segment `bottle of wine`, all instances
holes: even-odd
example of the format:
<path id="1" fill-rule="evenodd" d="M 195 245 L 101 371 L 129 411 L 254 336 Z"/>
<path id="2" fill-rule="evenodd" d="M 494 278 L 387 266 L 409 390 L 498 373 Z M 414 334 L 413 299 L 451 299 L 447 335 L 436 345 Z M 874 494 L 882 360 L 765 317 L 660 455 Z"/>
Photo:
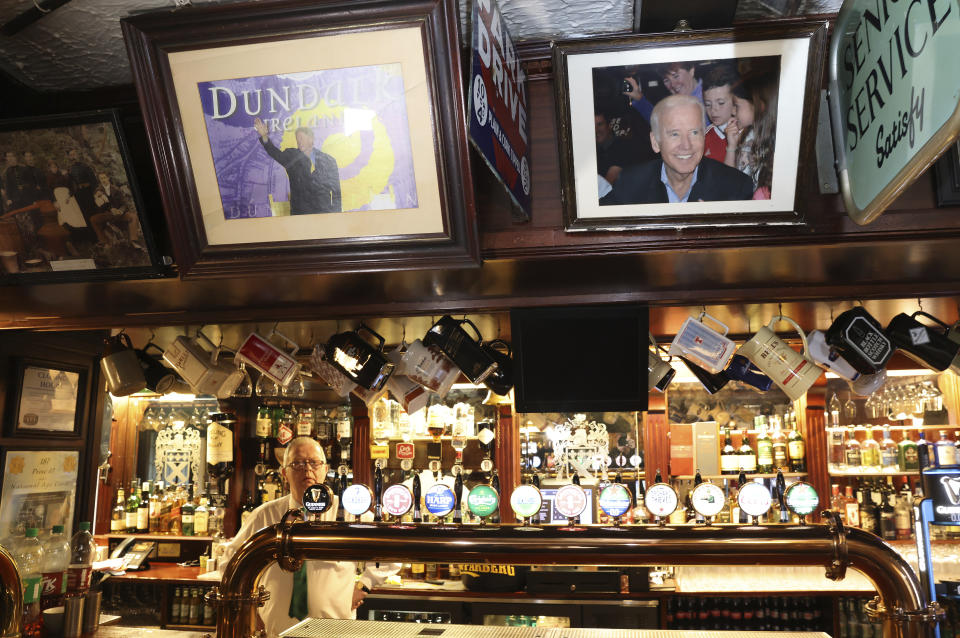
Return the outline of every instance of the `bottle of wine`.
<path id="1" fill-rule="evenodd" d="M 798 428 L 794 427 L 789 433 L 787 441 L 788 453 L 790 461 L 790 470 L 793 472 L 806 472 L 805 451 L 805 442 Z"/>
<path id="2" fill-rule="evenodd" d="M 768 434 L 765 419 L 762 415 L 755 418 L 755 423 L 757 424 L 758 434 L 756 443 L 757 449 L 757 471 L 760 473 L 772 473 L 774 469 L 773 444 L 772 440 Z"/>
<path id="3" fill-rule="evenodd" d="M 139 484 L 138 479 L 135 478 L 132 480 L 130 492 L 127 499 L 125 514 L 125 531 L 132 534 L 137 532 L 137 512 L 139 508 L 139 500 L 138 490 Z"/>
<path id="4" fill-rule="evenodd" d="M 724 445 L 720 454 L 720 466 L 722 474 L 736 475 L 739 471 L 739 456 L 732 443 L 731 434 L 729 428 L 725 430 Z"/>
<path id="5" fill-rule="evenodd" d="M 136 530 L 138 534 L 145 534 L 149 532 L 149 516 L 150 494 L 150 484 L 147 480 L 142 483 L 139 502 L 137 512 L 137 519 Z"/>
<path id="6" fill-rule="evenodd" d="M 248 490 L 244 490 L 241 508 L 241 526 L 245 525 L 251 513 L 254 511 L 255 507 L 253 500 Z"/>
<path id="7" fill-rule="evenodd" d="M 149 521 L 149 533 L 154 534 L 160 533 L 161 527 L 160 523 L 161 515 L 161 502 L 160 498 L 163 491 L 163 481 L 155 481 L 151 487 L 151 492 L 149 498 L 149 507 L 148 511 Z"/>
<path id="8" fill-rule="evenodd" d="M 111 520 L 111 533 L 122 533 L 126 532 L 126 508 L 124 490 L 122 487 L 117 490 L 117 501 L 112 511 Z"/>
<path id="9" fill-rule="evenodd" d="M 746 430 L 742 430 L 742 443 L 738 450 L 740 471 L 742 473 L 755 473 L 757 470 L 757 456 L 751 447 L 749 438 Z"/>
<path id="10" fill-rule="evenodd" d="M 780 425 L 780 418 L 774 414 L 771 418 L 773 431 L 771 435 L 773 455 L 773 462 L 774 470 L 789 471 L 789 465 L 787 445 L 787 439 Z"/>
<path id="11" fill-rule="evenodd" d="M 206 453 L 207 473 L 210 478 L 217 480 L 219 487 L 219 493 L 225 494 L 224 481 L 233 474 L 235 456 L 234 452 L 235 438 L 233 429 L 237 418 L 230 412 L 211 412 L 208 416 L 208 421 L 206 433 Z"/>

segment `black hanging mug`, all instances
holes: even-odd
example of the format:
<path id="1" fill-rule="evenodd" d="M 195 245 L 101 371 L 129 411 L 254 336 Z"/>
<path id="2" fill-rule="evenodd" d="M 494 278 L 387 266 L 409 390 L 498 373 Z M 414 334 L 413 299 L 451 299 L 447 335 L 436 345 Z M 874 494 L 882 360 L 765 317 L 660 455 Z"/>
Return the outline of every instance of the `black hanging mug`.
<path id="1" fill-rule="evenodd" d="M 174 370 L 163 365 L 161 361 L 149 354 L 148 349 L 154 348 L 162 357 L 163 349 L 149 341 L 142 349 L 134 350 L 146 380 L 146 389 L 162 394 L 170 392 L 175 385 L 178 378 Z"/>
<path id="2" fill-rule="evenodd" d="M 949 368 L 960 374 L 960 344 L 949 339 L 946 335 L 950 328 L 945 323 L 923 311 L 918 311 L 909 316 L 903 313 L 898 314 L 891 320 L 886 329 L 887 334 L 897 347 L 919 363 L 937 371 L 943 371 Z M 920 322 L 915 318 L 921 314 L 943 328 L 943 333 Z"/>
<path id="3" fill-rule="evenodd" d="M 383 352 L 384 338 L 362 323 L 356 330 L 334 334 L 327 343 L 324 352 L 323 358 L 355 383 L 371 390 L 378 391 L 383 388 L 395 368 L 395 364 L 389 361 Z M 358 334 L 363 331 L 379 340 L 376 348 Z"/>
<path id="4" fill-rule="evenodd" d="M 502 396 L 507 394 L 514 385 L 513 377 L 512 352 L 510 345 L 501 339 L 497 339 L 483 344 L 482 349 L 497 363 L 497 367 L 484 381 L 484 385 L 496 394 Z"/>
<path id="5" fill-rule="evenodd" d="M 476 326 L 468 319 L 457 320 L 448 315 L 444 315 L 441 319 L 434 324 L 421 340 L 426 346 L 435 345 L 454 362 L 471 382 L 475 384 L 480 384 L 497 369 L 498 364 L 488 351 L 484 350 L 480 333 Z M 463 328 L 464 323 L 473 328 L 477 338 L 473 339 Z"/>
<path id="6" fill-rule="evenodd" d="M 679 356 L 680 359 L 697 378 L 701 383 L 705 390 L 710 394 L 714 394 L 720 391 L 730 380 L 722 371 L 718 373 L 712 373 L 683 357 Z"/>
<path id="7" fill-rule="evenodd" d="M 835 319 L 825 334 L 825 342 L 833 348 L 861 374 L 875 374 L 883 369 L 894 351 L 894 346 L 880 323 L 861 306 L 857 306 L 842 313 Z"/>

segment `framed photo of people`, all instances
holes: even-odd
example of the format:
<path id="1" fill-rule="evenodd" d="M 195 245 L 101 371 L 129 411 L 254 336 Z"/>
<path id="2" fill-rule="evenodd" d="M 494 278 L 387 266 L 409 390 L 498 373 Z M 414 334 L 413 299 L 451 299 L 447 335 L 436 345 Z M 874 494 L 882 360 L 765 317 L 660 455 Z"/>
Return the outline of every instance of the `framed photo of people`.
<path id="1" fill-rule="evenodd" d="M 141 99 L 178 267 L 185 278 L 217 277 L 263 272 L 344 272 L 480 265 L 460 73 L 457 7 L 452 0 L 351 3 L 341 0 L 326 3 L 221 5 L 129 17 L 122 24 Z"/>
<path id="2" fill-rule="evenodd" d="M 130 161 L 117 110 L 107 110 L 53 116 L 0 121 L 0 283 L 32 283 L 156 276 L 159 271 L 158 257 Z"/>
<path id="3" fill-rule="evenodd" d="M 623 37 L 555 43 L 554 68 L 560 139 L 564 217 L 566 230 L 612 230 L 803 223 L 801 192 L 810 176 L 805 161 L 813 143 L 827 24 L 808 22 L 799 24 Z"/>

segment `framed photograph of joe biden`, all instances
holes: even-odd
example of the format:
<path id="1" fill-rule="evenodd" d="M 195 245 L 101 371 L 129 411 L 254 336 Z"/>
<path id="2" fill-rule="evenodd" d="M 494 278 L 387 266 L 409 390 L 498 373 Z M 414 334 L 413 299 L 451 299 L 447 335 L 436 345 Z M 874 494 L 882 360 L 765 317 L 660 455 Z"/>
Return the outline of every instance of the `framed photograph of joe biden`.
<path id="1" fill-rule="evenodd" d="M 566 230 L 625 230 L 714 226 L 803 224 L 799 194 L 809 176 L 803 161 L 813 143 L 826 30 L 825 22 L 808 22 L 783 25 L 622 37 L 555 43 L 553 57 L 560 138 L 564 216 Z"/>
<path id="2" fill-rule="evenodd" d="M 178 265 L 183 278 L 224 277 L 268 271 L 291 273 L 349 272 L 480 265 L 460 73 L 457 7 L 453 0 L 351 2 L 331 0 L 313 3 L 280 2 L 215 5 L 131 16 L 122 21 Z"/>

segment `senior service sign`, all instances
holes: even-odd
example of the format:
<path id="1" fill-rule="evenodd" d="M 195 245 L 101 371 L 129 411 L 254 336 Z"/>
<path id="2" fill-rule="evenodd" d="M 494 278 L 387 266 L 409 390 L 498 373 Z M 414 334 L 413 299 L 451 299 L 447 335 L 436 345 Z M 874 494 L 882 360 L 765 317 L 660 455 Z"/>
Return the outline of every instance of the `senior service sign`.
<path id="1" fill-rule="evenodd" d="M 528 108 L 525 73 L 495 0 L 474 0 L 472 12 L 472 69 L 469 88 L 470 102 L 470 139 L 498 178 L 506 187 L 513 201 L 522 213 L 519 217 L 529 219 L 531 204 L 530 150 L 527 116 Z"/>
<path id="2" fill-rule="evenodd" d="M 830 48 L 830 104 L 841 189 L 849 216 L 858 223 L 865 224 L 876 218 L 915 179 L 948 148 L 960 129 L 960 64 L 957 57 L 960 50 L 960 4 L 955 0 L 845 0 L 839 13 Z"/>

